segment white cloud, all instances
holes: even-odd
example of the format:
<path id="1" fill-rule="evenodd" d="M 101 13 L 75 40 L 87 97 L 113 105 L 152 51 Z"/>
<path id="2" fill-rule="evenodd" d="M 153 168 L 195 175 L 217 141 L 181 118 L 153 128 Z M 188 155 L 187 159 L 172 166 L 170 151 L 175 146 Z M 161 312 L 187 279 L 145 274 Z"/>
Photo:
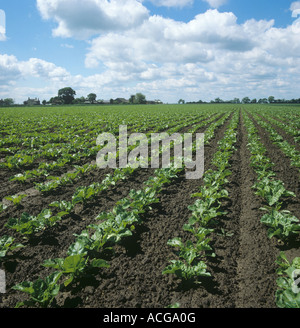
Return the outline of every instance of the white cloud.
<path id="1" fill-rule="evenodd" d="M 95 69 L 100 64 L 106 68 L 105 75 L 110 77 L 114 75 L 114 86 L 120 87 L 128 82 L 136 88 L 142 88 L 146 93 L 169 96 L 178 97 L 178 91 L 184 97 L 196 100 L 202 93 L 202 98 L 206 98 L 219 92 L 221 96 L 227 99 L 242 92 L 249 90 L 249 96 L 258 97 L 263 97 L 263 91 L 267 94 L 272 90 L 280 94 L 286 91 L 286 98 L 295 88 L 288 89 L 285 85 L 284 81 L 292 86 L 299 84 L 299 78 L 295 71 L 300 70 L 300 41 L 298 37 L 300 33 L 300 22 L 296 21 L 291 25 L 284 28 L 274 28 L 274 20 L 267 21 L 251 19 L 242 24 L 237 23 L 237 17 L 232 13 L 220 12 L 216 10 L 209 10 L 186 23 L 164 18 L 160 16 L 152 16 L 136 30 L 130 30 L 119 33 L 113 32 L 93 39 L 86 57 L 86 66 Z"/>
<path id="2" fill-rule="evenodd" d="M 137 92 L 144 92 L 148 99 L 160 99 L 164 101 L 175 102 L 180 98 L 188 100 L 209 100 L 218 97 L 225 99 L 248 96 L 255 98 L 270 96 L 290 98 L 299 97 L 297 87 L 300 82 L 299 72 L 300 68 L 300 19 L 295 20 L 291 25 L 284 28 L 276 28 L 273 20 L 259 20 L 251 19 L 241 24 L 233 13 L 210 9 L 196 16 L 188 22 L 183 22 L 158 16 L 148 16 L 138 23 L 138 28 L 115 29 L 111 26 L 107 30 L 95 29 L 97 35 L 88 41 L 89 47 L 86 54 L 85 64 L 90 70 L 90 76 L 73 75 L 64 68 L 37 58 L 32 58 L 26 61 L 20 61 L 14 56 L 0 55 L 0 96 L 14 92 L 22 102 L 26 90 L 30 91 L 32 96 L 48 99 L 56 94 L 59 87 L 72 86 L 77 92 L 77 96 L 85 96 L 91 92 L 95 92 L 99 98 L 106 99 L 121 97 L 127 98 Z M 47 9 L 44 16 L 66 24 L 66 31 L 77 38 L 80 33 L 71 23 L 76 21 L 74 14 L 69 12 L 69 18 L 55 15 L 62 10 L 57 4 L 67 3 L 71 0 L 47 0 L 42 2 Z M 27 81 L 31 79 L 37 81 L 36 95 L 29 89 L 19 87 L 20 81 Z M 90 31 L 90 24 L 81 21 L 81 31 Z M 103 1 L 87 0 L 91 3 L 103 5 Z M 8 83 L 12 89 L 7 88 Z"/>
<path id="3" fill-rule="evenodd" d="M 0 87 L 2 87 L 8 84 L 12 84 L 21 77 L 21 72 L 18 65 L 18 61 L 16 57 L 11 55 L 5 55 L 7 54 L 1 55 L 0 53 Z"/>
<path id="4" fill-rule="evenodd" d="M 0 41 L 5 41 L 6 39 L 6 17 L 5 13 L 1 8 L 0 11 Z"/>
<path id="5" fill-rule="evenodd" d="M 231 13 L 221 13 L 216 10 L 208 10 L 207 12 L 198 15 L 188 23 L 180 22 L 158 16 L 152 16 L 139 27 L 139 29 L 126 31 L 122 33 L 110 33 L 99 37 L 92 40 L 90 48 L 85 61 L 87 67 L 92 68 L 96 68 L 99 63 L 103 63 L 107 66 L 111 66 L 111 62 L 118 66 L 121 63 L 133 63 L 137 66 L 141 67 L 147 62 L 164 64 L 167 63 L 176 63 L 180 64 L 189 63 L 195 63 L 204 64 L 215 60 L 215 55 L 218 50 L 226 50 L 232 52 L 242 52 L 249 51 L 258 45 L 257 35 L 262 34 L 272 26 L 274 22 L 260 21 L 248 21 L 242 25 L 237 24 L 237 19 L 235 15 Z"/>
<path id="6" fill-rule="evenodd" d="M 299 14 L 300 16 L 300 1 L 295 1 L 297 2 L 293 2 L 290 7 L 290 9 L 292 12 L 292 17 L 296 18 Z"/>
<path id="7" fill-rule="evenodd" d="M 74 37 L 84 39 L 96 34 L 104 33 L 110 31 L 121 31 L 135 27 L 141 24 L 144 20 L 148 18 L 148 10 L 142 5 L 140 1 L 132 0 L 112 0 L 110 1 L 104 0 L 37 0 L 37 7 L 43 18 L 47 20 L 52 19 L 58 23 L 58 27 L 53 30 L 53 35 L 61 37 Z"/>
<path id="8" fill-rule="evenodd" d="M 70 74 L 67 70 L 52 63 L 36 58 L 31 58 L 27 61 L 20 61 L 14 56 L 5 54 L 0 56 L 0 92 L 2 95 L 5 90 L 7 97 L 15 97 L 19 102 L 23 102 L 23 94 L 24 87 L 20 87 L 18 83 L 22 84 L 27 81 L 31 81 L 36 80 L 38 85 L 47 84 L 45 85 L 51 86 L 56 89 L 55 94 L 57 93 L 57 87 L 76 82 L 77 77 Z M 46 88 L 30 88 L 26 87 L 25 90 L 37 90 L 35 95 L 40 95 L 39 90 L 43 90 Z M 7 89 L 8 84 L 11 88 Z"/>

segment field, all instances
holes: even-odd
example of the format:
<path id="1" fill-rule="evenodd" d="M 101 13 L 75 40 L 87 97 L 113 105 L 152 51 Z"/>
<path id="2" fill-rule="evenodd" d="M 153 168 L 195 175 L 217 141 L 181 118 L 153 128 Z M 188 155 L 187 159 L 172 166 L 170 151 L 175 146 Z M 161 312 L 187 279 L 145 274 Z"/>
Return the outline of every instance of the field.
<path id="1" fill-rule="evenodd" d="M 1 109 L 0 170 L 0 268 L 6 275 L 6 293 L 0 293 L 0 307 L 122 308 L 164 308 L 168 307 L 193 308 L 257 308 L 300 307 L 300 291 L 295 282 L 300 265 L 300 182 L 300 106 L 209 104 L 205 105 L 168 105 L 30 108 L 13 108 Z M 118 135 L 119 125 L 128 125 L 128 133 L 145 133 L 148 137 L 153 132 L 184 133 L 204 133 L 205 169 L 203 178 L 195 180 L 186 179 L 185 168 L 155 169 L 151 168 L 101 169 L 94 164 L 100 147 L 96 145 L 97 136 L 105 131 Z"/>

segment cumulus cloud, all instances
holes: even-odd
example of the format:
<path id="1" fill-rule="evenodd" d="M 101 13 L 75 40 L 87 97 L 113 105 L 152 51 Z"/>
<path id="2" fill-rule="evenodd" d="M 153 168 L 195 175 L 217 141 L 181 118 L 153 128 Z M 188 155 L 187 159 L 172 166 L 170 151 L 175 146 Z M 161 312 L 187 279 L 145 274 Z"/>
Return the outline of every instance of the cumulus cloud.
<path id="1" fill-rule="evenodd" d="M 299 83 L 300 57 L 300 19 L 295 20 L 291 25 L 277 29 L 273 20 L 259 20 L 251 19 L 239 24 L 237 17 L 232 12 L 220 12 L 216 9 L 211 9 L 197 15 L 188 22 L 178 21 L 160 16 L 149 16 L 148 11 L 141 10 L 142 16 L 134 16 L 132 25 L 117 21 L 118 27 L 110 24 L 100 26 L 91 16 L 91 22 L 81 21 L 75 15 L 83 2 L 71 1 L 79 6 L 75 6 L 64 13 L 61 4 L 70 4 L 70 0 L 45 0 L 39 1 L 44 19 L 55 19 L 58 23 L 56 36 L 69 35 L 74 37 L 96 34 L 88 42 L 89 47 L 86 54 L 85 65 L 90 70 L 90 76 L 73 75 L 64 68 L 37 58 L 32 58 L 23 62 L 12 56 L 4 55 L 0 56 L 0 94 L 6 82 L 12 85 L 21 79 L 35 78 L 48 82 L 48 93 L 52 90 L 54 96 L 60 87 L 73 86 L 79 95 L 86 95 L 92 91 L 102 98 L 127 97 L 137 92 L 144 92 L 149 100 L 159 98 L 165 101 L 176 101 L 180 98 L 192 100 L 210 100 L 217 96 L 226 99 L 245 96 L 254 97 L 265 97 L 271 93 L 278 97 L 295 97 L 296 87 Z M 115 1 L 87 0 L 87 13 L 90 4 L 97 11 L 116 2 Z M 122 4 L 128 3 L 135 4 L 134 8 L 143 8 L 141 1 L 123 0 Z M 186 1 L 174 1 L 172 5 L 183 5 Z M 294 4 L 291 8 L 292 13 L 299 8 Z M 109 10 L 101 12 L 108 15 Z M 75 22 L 81 23 L 75 27 Z M 122 29 L 122 24 L 127 27 Z M 140 21 L 137 17 L 143 17 Z"/>
<path id="2" fill-rule="evenodd" d="M 0 56 L 0 85 L 8 83 L 13 84 L 17 81 L 21 79 L 34 78 L 38 78 L 43 79 L 48 82 L 62 82 L 71 80 L 71 74 L 67 70 L 52 63 L 36 58 L 31 58 L 27 61 L 19 61 L 16 56 L 10 55 L 5 54 Z"/>
<path id="3" fill-rule="evenodd" d="M 111 31 L 121 31 L 135 27 L 141 24 L 149 15 L 148 10 L 142 5 L 140 1 L 132 0 L 110 0 L 112 1 L 103 0 L 37 0 L 37 7 L 43 18 L 47 20 L 52 19 L 58 23 L 58 27 L 53 30 L 53 35 L 61 37 L 74 37 L 84 39 L 96 34 L 99 34 Z"/>
<path id="4" fill-rule="evenodd" d="M 12 84 L 17 80 L 19 79 L 22 73 L 21 72 L 18 64 L 19 64 L 17 59 L 15 56 L 6 54 L 2 55 L 0 53 L 0 86 L 2 86 L 8 84 Z"/>
<path id="5" fill-rule="evenodd" d="M 253 49 L 258 43 L 256 36 L 260 33 L 262 34 L 272 26 L 273 22 L 261 21 L 248 21 L 242 25 L 237 24 L 237 19 L 235 15 L 231 13 L 221 13 L 216 10 L 208 10 L 207 12 L 198 15 L 188 23 L 180 22 L 158 16 L 152 16 L 139 27 L 139 29 L 126 31 L 122 33 L 110 33 L 99 37 L 92 40 L 90 48 L 85 61 L 87 67 L 94 68 L 101 62 L 107 65 L 112 62 L 115 63 L 122 63 L 127 62 L 142 66 L 142 64 L 147 62 L 158 63 L 177 63 L 181 64 L 188 63 L 199 63 L 204 64 L 215 60 L 215 54 L 217 50 L 226 50 L 236 52 L 244 52 Z"/>
<path id="6" fill-rule="evenodd" d="M 290 7 L 290 9 L 292 12 L 292 17 L 296 18 L 299 14 L 300 16 L 300 1 L 295 1 L 297 2 L 293 2 Z"/>

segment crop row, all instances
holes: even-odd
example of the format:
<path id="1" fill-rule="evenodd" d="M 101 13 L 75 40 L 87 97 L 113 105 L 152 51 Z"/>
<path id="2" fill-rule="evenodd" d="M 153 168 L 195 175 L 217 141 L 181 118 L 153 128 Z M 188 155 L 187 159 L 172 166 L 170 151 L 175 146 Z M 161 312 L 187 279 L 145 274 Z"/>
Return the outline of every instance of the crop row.
<path id="1" fill-rule="evenodd" d="M 183 230 L 191 234 L 191 238 L 184 243 L 181 238 L 173 238 L 168 241 L 168 245 L 176 248 L 177 259 L 169 261 L 172 263 L 163 270 L 163 274 L 174 274 L 182 280 L 193 280 L 198 277 L 211 275 L 207 270 L 207 266 L 205 262 L 207 257 L 216 257 L 210 244 L 211 239 L 208 236 L 212 234 L 217 223 L 217 218 L 226 214 L 220 210 L 221 202 L 228 197 L 228 193 L 225 187 L 228 182 L 226 178 L 231 174 L 229 160 L 235 150 L 234 145 L 236 143 L 237 129 L 239 118 L 238 112 L 236 112 L 233 117 L 228 127 L 222 140 L 218 142 L 219 147 L 212 159 L 211 163 L 217 170 L 211 169 L 205 172 L 203 180 L 205 184 L 200 187 L 200 191 L 191 196 L 198 198 L 193 205 L 187 207 L 192 211 L 192 215 L 189 219 L 188 223 L 183 225 Z"/>
<path id="2" fill-rule="evenodd" d="M 243 118 L 248 134 L 248 148 L 251 154 L 250 160 L 252 168 L 253 168 L 257 175 L 257 180 L 253 186 L 256 195 L 261 196 L 266 205 L 260 209 L 268 213 L 261 217 L 261 222 L 268 227 L 268 237 L 271 238 L 276 237 L 286 244 L 292 236 L 299 234 L 300 228 L 300 222 L 298 218 L 293 215 L 290 211 L 282 209 L 283 200 L 295 197 L 295 194 L 285 189 L 284 184 L 281 180 L 276 179 L 276 175 L 272 170 L 273 164 L 269 158 L 265 155 L 267 151 L 261 141 L 256 128 L 254 124 L 248 116 L 244 114 Z M 296 308 L 299 304 L 299 294 L 294 292 L 290 289 L 291 284 L 283 284 L 281 278 L 278 278 L 277 283 L 280 288 L 276 294 L 276 304 L 280 307 L 290 307 L 291 303 Z M 293 263 L 299 263 L 296 257 Z M 279 272 L 283 275 L 283 270 Z"/>
<path id="3" fill-rule="evenodd" d="M 292 166 L 296 167 L 300 170 L 300 152 L 298 151 L 297 151 L 296 147 L 292 145 L 279 134 L 270 124 L 263 120 L 258 116 L 258 115 L 254 114 L 253 115 L 258 124 L 264 128 L 268 133 L 273 143 L 278 146 L 281 150 L 290 160 Z"/>

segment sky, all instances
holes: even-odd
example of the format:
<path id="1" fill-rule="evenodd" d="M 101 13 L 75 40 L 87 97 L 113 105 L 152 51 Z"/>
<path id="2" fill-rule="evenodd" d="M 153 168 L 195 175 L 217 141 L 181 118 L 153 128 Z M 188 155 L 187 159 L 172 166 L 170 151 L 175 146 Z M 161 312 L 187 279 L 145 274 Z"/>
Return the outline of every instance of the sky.
<path id="1" fill-rule="evenodd" d="M 218 97 L 224 100 L 247 97 L 260 99 L 273 96 L 277 99 L 300 98 L 300 1 L 277 0 L 93 0 L 0 0 L 0 98 L 13 98 L 16 103 L 22 103 L 30 97 L 48 100 L 57 95 L 59 88 L 72 87 L 76 92 L 76 97 L 85 97 L 90 93 L 96 93 L 98 99 L 108 100 L 120 97 L 127 98 L 141 91 L 149 101 L 159 99 L 165 103 L 177 103 L 180 98 L 186 101 L 209 101 Z"/>

